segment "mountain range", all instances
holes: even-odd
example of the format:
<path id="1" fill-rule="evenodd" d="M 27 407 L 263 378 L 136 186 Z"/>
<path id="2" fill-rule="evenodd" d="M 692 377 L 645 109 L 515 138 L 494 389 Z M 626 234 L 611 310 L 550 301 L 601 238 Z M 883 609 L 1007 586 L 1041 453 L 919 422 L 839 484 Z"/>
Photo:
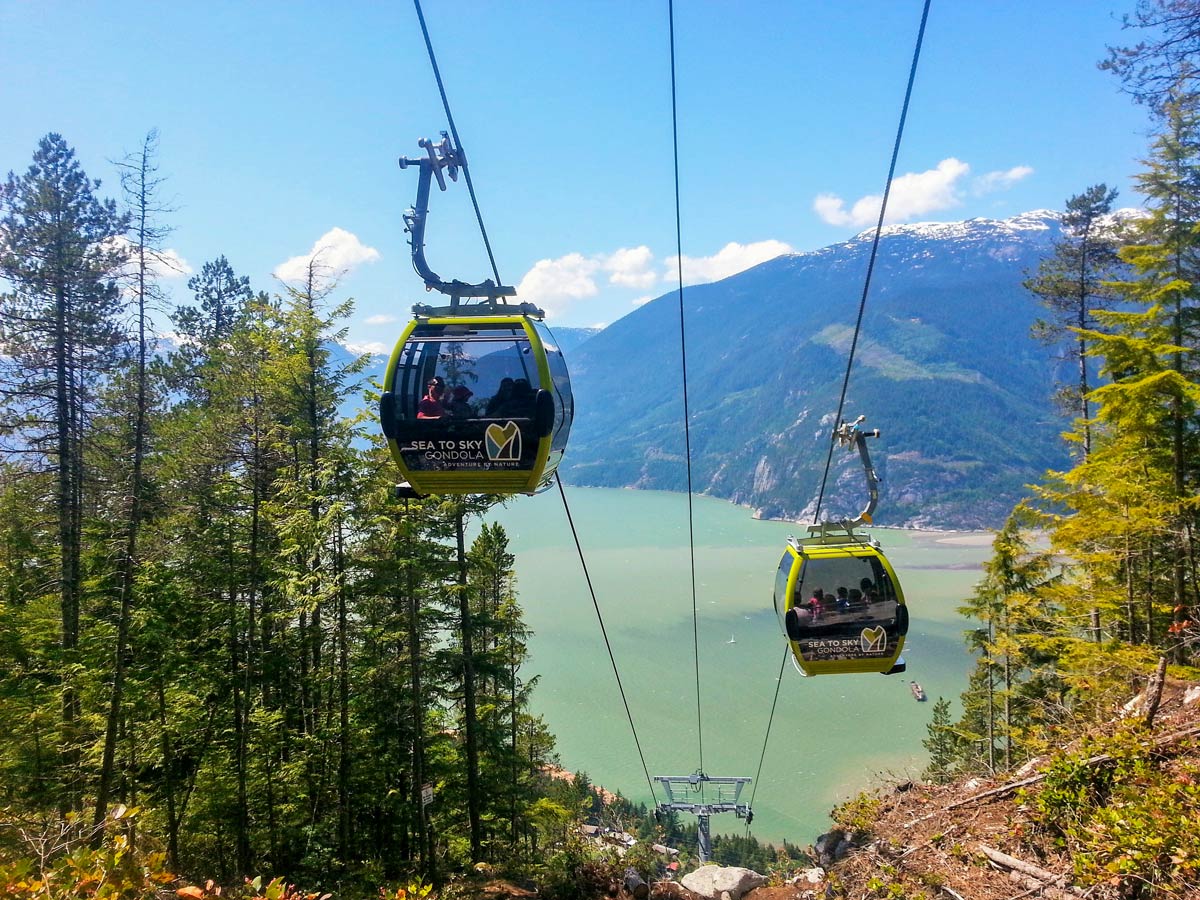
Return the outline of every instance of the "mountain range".
<path id="1" fill-rule="evenodd" d="M 917 528 L 995 529 L 1043 471 L 1068 464 L 1060 434 L 1067 425 L 1052 402 L 1061 355 L 1030 338 L 1030 326 L 1045 311 L 1022 285 L 1061 234 L 1059 213 L 1038 210 L 1008 219 L 887 226 L 882 234 L 842 413 L 844 421 L 866 415 L 864 427 L 882 432 L 867 443 L 882 481 L 876 523 Z M 784 255 L 718 282 L 686 287 L 683 291 L 692 490 L 748 506 L 760 517 L 813 521 L 874 236 L 873 230 L 817 251 Z M 679 300 L 676 291 L 647 303 L 581 344 L 568 357 L 578 411 L 561 475 L 569 484 L 675 490 L 687 490 Z M 867 503 L 865 480 L 857 453 L 835 448 L 819 518 L 854 517 Z"/>

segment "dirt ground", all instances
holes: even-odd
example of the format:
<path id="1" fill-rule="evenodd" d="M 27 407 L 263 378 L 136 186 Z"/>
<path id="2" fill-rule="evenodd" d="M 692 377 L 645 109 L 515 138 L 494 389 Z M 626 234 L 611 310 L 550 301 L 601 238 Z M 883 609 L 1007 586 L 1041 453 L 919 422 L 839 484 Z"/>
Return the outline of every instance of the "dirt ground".
<path id="1" fill-rule="evenodd" d="M 1033 790 L 1040 774 L 1037 760 L 1007 778 L 990 782 L 973 779 L 941 786 L 909 782 L 879 791 L 880 807 L 873 820 L 873 839 L 830 868 L 826 882 L 762 888 L 745 895 L 747 900 L 795 900 L 799 898 L 854 897 L 943 897 L 952 900 L 1014 900 L 1019 897 L 1078 898 L 1086 893 L 1070 885 L 1071 859 L 1028 837 L 1027 818 L 1015 800 L 1019 786 L 1026 781 Z M 1175 735 L 1200 734 L 1200 690 L 1191 684 L 1167 680 L 1155 721 L 1155 733 L 1166 739 Z M 1120 900 L 1120 887 L 1104 885 L 1086 892 L 1088 900 Z M 1011 864 L 1027 864 L 1038 876 L 1037 881 Z"/>
<path id="2" fill-rule="evenodd" d="M 797 883 L 759 888 L 745 895 L 745 900 L 828 900 L 835 897 L 910 900 L 919 896 L 949 900 L 1014 900 L 1026 897 L 1050 897 L 1056 900 L 1120 900 L 1123 891 L 1117 886 L 1103 885 L 1085 892 L 1070 885 L 1071 859 L 1040 842 L 1031 840 L 1025 827 L 1027 819 L 1016 801 L 1018 786 L 1027 781 L 1032 789 L 1040 777 L 1036 759 L 1011 776 L 993 781 L 971 779 L 943 786 L 908 782 L 878 790 L 879 808 L 873 817 L 871 838 L 827 870 L 825 880 L 813 884 L 801 878 Z M 1194 684 L 1167 680 L 1155 722 L 1155 733 L 1165 740 L 1178 735 L 1200 735 L 1200 689 Z M 684 889 L 676 885 L 669 889 L 657 885 L 650 900 L 692 900 Z M 1172 893 L 1173 900 L 1200 900 L 1200 893 Z M 1012 868 L 1013 864 L 1030 866 L 1039 879 Z"/>

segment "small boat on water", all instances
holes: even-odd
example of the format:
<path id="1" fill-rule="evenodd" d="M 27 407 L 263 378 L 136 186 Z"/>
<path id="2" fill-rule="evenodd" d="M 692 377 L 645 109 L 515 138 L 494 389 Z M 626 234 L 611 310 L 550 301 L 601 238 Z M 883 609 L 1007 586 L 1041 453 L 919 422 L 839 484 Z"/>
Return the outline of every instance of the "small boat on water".
<path id="1" fill-rule="evenodd" d="M 916 700 L 921 702 L 926 701 L 927 698 L 924 690 L 919 683 L 915 681 L 910 681 L 910 687 L 913 695 Z"/>

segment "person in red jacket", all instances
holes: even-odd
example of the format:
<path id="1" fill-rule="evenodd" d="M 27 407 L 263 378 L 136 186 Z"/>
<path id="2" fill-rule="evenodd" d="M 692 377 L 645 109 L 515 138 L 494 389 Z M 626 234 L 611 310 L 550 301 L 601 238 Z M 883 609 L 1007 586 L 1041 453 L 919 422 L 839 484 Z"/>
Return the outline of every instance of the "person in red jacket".
<path id="1" fill-rule="evenodd" d="M 427 383 L 427 392 L 418 405 L 417 419 L 425 419 L 442 418 L 446 413 L 441 401 L 445 391 L 443 379 L 435 376 Z"/>

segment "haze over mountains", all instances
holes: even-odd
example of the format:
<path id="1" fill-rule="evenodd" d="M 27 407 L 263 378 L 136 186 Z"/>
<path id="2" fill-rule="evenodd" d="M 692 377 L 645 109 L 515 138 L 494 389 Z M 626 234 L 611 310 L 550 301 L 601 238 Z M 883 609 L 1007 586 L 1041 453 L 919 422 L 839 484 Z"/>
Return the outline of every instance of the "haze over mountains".
<path id="1" fill-rule="evenodd" d="M 1030 325 L 1045 311 L 1021 285 L 1061 234 L 1057 212 L 1036 211 L 1008 219 L 888 226 L 882 236 L 843 418 L 866 414 L 866 426 L 883 432 L 870 446 L 882 483 L 877 523 L 930 528 L 996 528 L 1045 469 L 1065 466 L 1066 453 L 1058 434 L 1067 426 L 1051 402 L 1058 363 L 1052 350 L 1030 339 Z M 750 506 L 762 517 L 812 520 L 862 290 L 873 232 L 814 252 L 785 255 L 722 281 L 684 288 L 693 490 Z M 686 490 L 678 297 L 673 293 L 646 304 L 580 345 L 568 358 L 578 409 L 562 474 L 567 482 L 581 485 Z M 865 481 L 857 454 L 837 449 L 820 517 L 854 516 L 866 505 Z"/>

